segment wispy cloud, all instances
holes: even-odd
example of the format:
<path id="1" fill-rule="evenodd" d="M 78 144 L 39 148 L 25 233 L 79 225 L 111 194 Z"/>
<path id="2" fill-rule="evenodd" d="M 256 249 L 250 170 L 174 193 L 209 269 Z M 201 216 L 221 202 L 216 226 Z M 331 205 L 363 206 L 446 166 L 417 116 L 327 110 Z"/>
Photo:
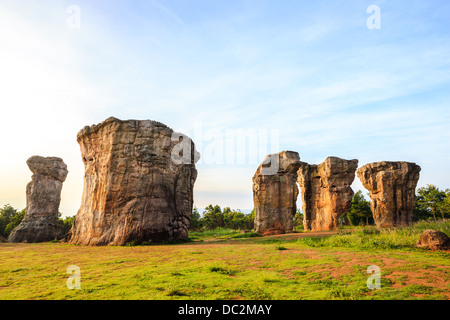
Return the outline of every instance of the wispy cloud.
<path id="1" fill-rule="evenodd" d="M 99 122 L 112 115 L 121 118 L 148 118 L 161 121 L 176 129 L 193 130 L 196 122 L 201 121 L 204 129 L 277 129 L 280 133 L 280 149 L 298 150 L 303 160 L 319 164 L 328 154 L 358 159 L 362 162 L 392 158 L 423 162 L 423 181 L 437 181 L 448 188 L 450 165 L 440 160 L 448 157 L 448 137 L 450 68 L 448 20 L 450 5 L 435 1 L 411 3 L 408 7 L 394 2 L 376 2 L 382 9 L 382 29 L 368 30 L 365 23 L 367 16 L 365 3 L 277 1 L 178 2 L 78 1 L 82 15 L 81 30 L 75 31 L 66 29 L 66 6 L 57 1 L 48 0 L 40 2 L 25 1 L 29 6 L 12 2 L 0 5 L 0 69 L 0 97 L 2 150 L 9 156 L 1 158 L 0 181 L 20 177 L 23 187 L 30 177 L 24 161 L 32 154 L 61 154 L 69 166 L 69 175 L 63 190 L 75 194 L 63 196 L 64 210 L 74 212 L 81 192 L 82 168 L 75 133 L 85 125 Z M 249 166 L 208 166 L 204 164 L 199 167 L 196 202 L 207 202 L 207 192 L 231 192 L 235 181 L 239 192 L 248 189 L 255 168 Z M 23 198 L 23 191 L 18 183 L 16 193 L 6 192 L 9 185 L 1 184 L 0 193 Z M 239 202 L 246 200 L 251 208 L 251 188 Z M 0 197 L 0 205 L 8 199 Z"/>
<path id="2" fill-rule="evenodd" d="M 166 7 L 162 5 L 158 2 L 153 0 L 152 3 L 154 6 L 162 10 L 163 11 L 178 23 L 178 24 L 183 25 L 184 25 L 184 22 L 171 10 L 170 10 Z"/>

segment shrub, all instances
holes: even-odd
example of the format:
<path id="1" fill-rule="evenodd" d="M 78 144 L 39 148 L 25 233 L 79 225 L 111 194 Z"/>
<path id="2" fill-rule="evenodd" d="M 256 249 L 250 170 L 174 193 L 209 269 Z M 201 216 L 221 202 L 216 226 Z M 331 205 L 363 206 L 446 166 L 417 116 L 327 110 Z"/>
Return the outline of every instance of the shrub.
<path id="1" fill-rule="evenodd" d="M 59 217 L 59 221 L 61 225 L 61 229 L 62 237 L 65 237 L 70 230 L 72 226 L 75 219 L 75 216 L 70 216 L 72 217 L 65 217 L 64 219 L 60 218 Z"/>
<path id="2" fill-rule="evenodd" d="M 3 237 L 7 238 L 14 229 L 19 225 L 23 218 L 25 214 L 25 209 L 19 211 L 14 208 L 8 204 L 1 209 L 0 210 L 0 233 Z"/>

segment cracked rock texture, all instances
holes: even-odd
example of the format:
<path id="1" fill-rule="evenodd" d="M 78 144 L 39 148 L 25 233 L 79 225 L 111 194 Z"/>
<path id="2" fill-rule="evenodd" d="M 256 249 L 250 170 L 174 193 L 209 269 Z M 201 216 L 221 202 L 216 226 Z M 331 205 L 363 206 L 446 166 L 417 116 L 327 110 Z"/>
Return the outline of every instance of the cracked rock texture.
<path id="1" fill-rule="evenodd" d="M 99 124 L 85 127 L 78 133 L 77 138 L 85 168 L 84 185 L 81 205 L 72 228 L 66 238 L 70 243 L 86 245 L 124 245 L 128 243 L 156 242 L 187 239 L 193 203 L 193 189 L 197 174 L 195 162 L 199 159 L 199 155 L 190 139 L 183 135 L 176 133 L 164 124 L 150 120 L 129 120 L 123 121 L 112 117 Z"/>
<path id="2" fill-rule="evenodd" d="M 338 228 L 339 224 L 339 219 L 351 206 L 351 202 L 354 194 L 351 185 L 355 177 L 355 172 L 358 164 L 358 160 L 346 160 L 336 157 L 329 157 L 319 165 L 312 165 L 302 162 L 298 171 L 298 181 L 301 191 L 303 212 L 304 216 L 304 230 L 318 231 L 333 230 Z"/>
<path id="3" fill-rule="evenodd" d="M 58 212 L 60 203 L 62 186 L 68 173 L 67 167 L 61 158 L 53 157 L 49 157 L 33 156 L 26 161 L 29 168 L 33 173 L 31 182 L 28 183 L 26 189 L 26 212 L 24 218 L 21 222 L 11 233 L 8 239 L 11 242 L 41 242 L 50 241 L 61 237 L 61 226 L 59 222 Z"/>
<path id="4" fill-rule="evenodd" d="M 415 190 L 421 170 L 420 166 L 414 163 L 406 162 L 393 162 L 383 161 L 368 164 L 358 169 L 357 174 L 364 186 L 369 192 L 371 200 L 371 208 L 376 225 L 380 228 L 385 227 L 391 227 L 411 225 L 413 221 L 413 214 L 416 202 Z"/>
<path id="5" fill-rule="evenodd" d="M 298 188 L 296 183 L 297 171 L 300 165 L 300 158 L 297 152 L 289 151 L 284 151 L 279 153 L 266 156 L 265 160 L 258 168 L 253 177 L 253 196 L 255 211 L 255 231 L 266 235 L 271 234 L 293 232 L 293 219 L 296 212 L 296 202 L 298 194 Z"/>

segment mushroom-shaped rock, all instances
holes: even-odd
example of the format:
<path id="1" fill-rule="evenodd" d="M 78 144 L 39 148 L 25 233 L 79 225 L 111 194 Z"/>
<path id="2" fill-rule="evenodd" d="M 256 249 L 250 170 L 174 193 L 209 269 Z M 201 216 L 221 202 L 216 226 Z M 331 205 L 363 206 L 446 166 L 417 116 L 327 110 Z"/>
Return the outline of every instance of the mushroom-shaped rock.
<path id="1" fill-rule="evenodd" d="M 61 197 L 62 186 L 68 173 L 67 167 L 61 158 L 55 157 L 49 157 L 33 156 L 27 160 L 28 167 L 33 172 L 32 181 L 27 184 L 26 191 L 26 200 L 27 204 L 24 217 L 20 224 L 12 231 L 8 239 L 11 242 L 43 242 L 61 238 L 61 227 L 58 214 Z"/>
<path id="2" fill-rule="evenodd" d="M 415 190 L 419 177 L 421 169 L 419 165 L 409 162 L 393 162 L 384 161 L 367 164 L 357 170 L 357 174 L 363 185 L 369 191 L 369 195 L 371 199 L 371 208 L 376 225 L 380 228 L 387 227 L 393 227 L 411 225 L 413 221 L 413 214 L 416 202 Z"/>

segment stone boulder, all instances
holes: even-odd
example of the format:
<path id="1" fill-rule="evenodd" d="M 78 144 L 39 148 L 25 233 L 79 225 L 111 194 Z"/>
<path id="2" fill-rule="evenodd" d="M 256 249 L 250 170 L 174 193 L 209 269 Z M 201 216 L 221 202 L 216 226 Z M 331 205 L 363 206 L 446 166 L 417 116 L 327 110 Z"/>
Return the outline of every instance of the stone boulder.
<path id="1" fill-rule="evenodd" d="M 253 177 L 253 197 L 255 212 L 255 231 L 264 235 L 293 232 L 293 221 L 296 211 L 296 202 L 298 194 L 298 190 L 296 182 L 297 173 L 300 163 L 300 158 L 297 152 L 289 151 L 284 151 L 279 153 L 267 155 L 263 162 L 258 168 Z"/>
<path id="2" fill-rule="evenodd" d="M 355 177 L 355 172 L 358 164 L 358 160 L 346 160 L 336 157 L 328 157 L 325 161 L 318 165 L 312 165 L 302 162 L 298 171 L 298 182 L 301 191 L 304 220 L 304 230 L 313 231 L 324 231 L 337 229 L 339 225 L 339 219 L 351 206 L 351 202 L 354 194 L 351 185 Z"/>
<path id="3" fill-rule="evenodd" d="M 419 177 L 421 169 L 417 164 L 408 162 L 393 162 L 384 161 L 367 164 L 357 170 L 357 174 L 363 185 L 369 192 L 371 200 L 371 208 L 376 225 L 380 228 L 387 227 L 407 226 L 412 224 L 413 220 L 413 213 L 416 202 L 415 190 Z"/>
<path id="4" fill-rule="evenodd" d="M 416 246 L 420 248 L 428 248 L 432 250 L 450 250 L 450 238 L 443 232 L 435 230 L 425 230 L 420 236 L 419 240 L 417 241 Z"/>
<path id="5" fill-rule="evenodd" d="M 33 172 L 32 181 L 27 184 L 26 191 L 26 212 L 24 217 L 20 224 L 12 231 L 8 239 L 11 242 L 43 242 L 61 238 L 61 226 L 59 222 L 58 214 L 61 197 L 62 186 L 68 173 L 67 167 L 61 158 L 53 157 L 49 157 L 33 156 L 27 160 L 28 167 Z"/>
<path id="6" fill-rule="evenodd" d="M 69 243 L 85 245 L 124 245 L 128 243 L 158 242 L 187 239 L 193 203 L 193 189 L 197 174 L 195 163 L 200 157 L 191 140 L 186 136 L 175 132 L 164 124 L 150 120 L 129 120 L 123 121 L 112 117 L 99 124 L 85 127 L 78 133 L 77 138 L 85 168 L 84 185 L 81 204 L 72 228 L 66 238 Z"/>

